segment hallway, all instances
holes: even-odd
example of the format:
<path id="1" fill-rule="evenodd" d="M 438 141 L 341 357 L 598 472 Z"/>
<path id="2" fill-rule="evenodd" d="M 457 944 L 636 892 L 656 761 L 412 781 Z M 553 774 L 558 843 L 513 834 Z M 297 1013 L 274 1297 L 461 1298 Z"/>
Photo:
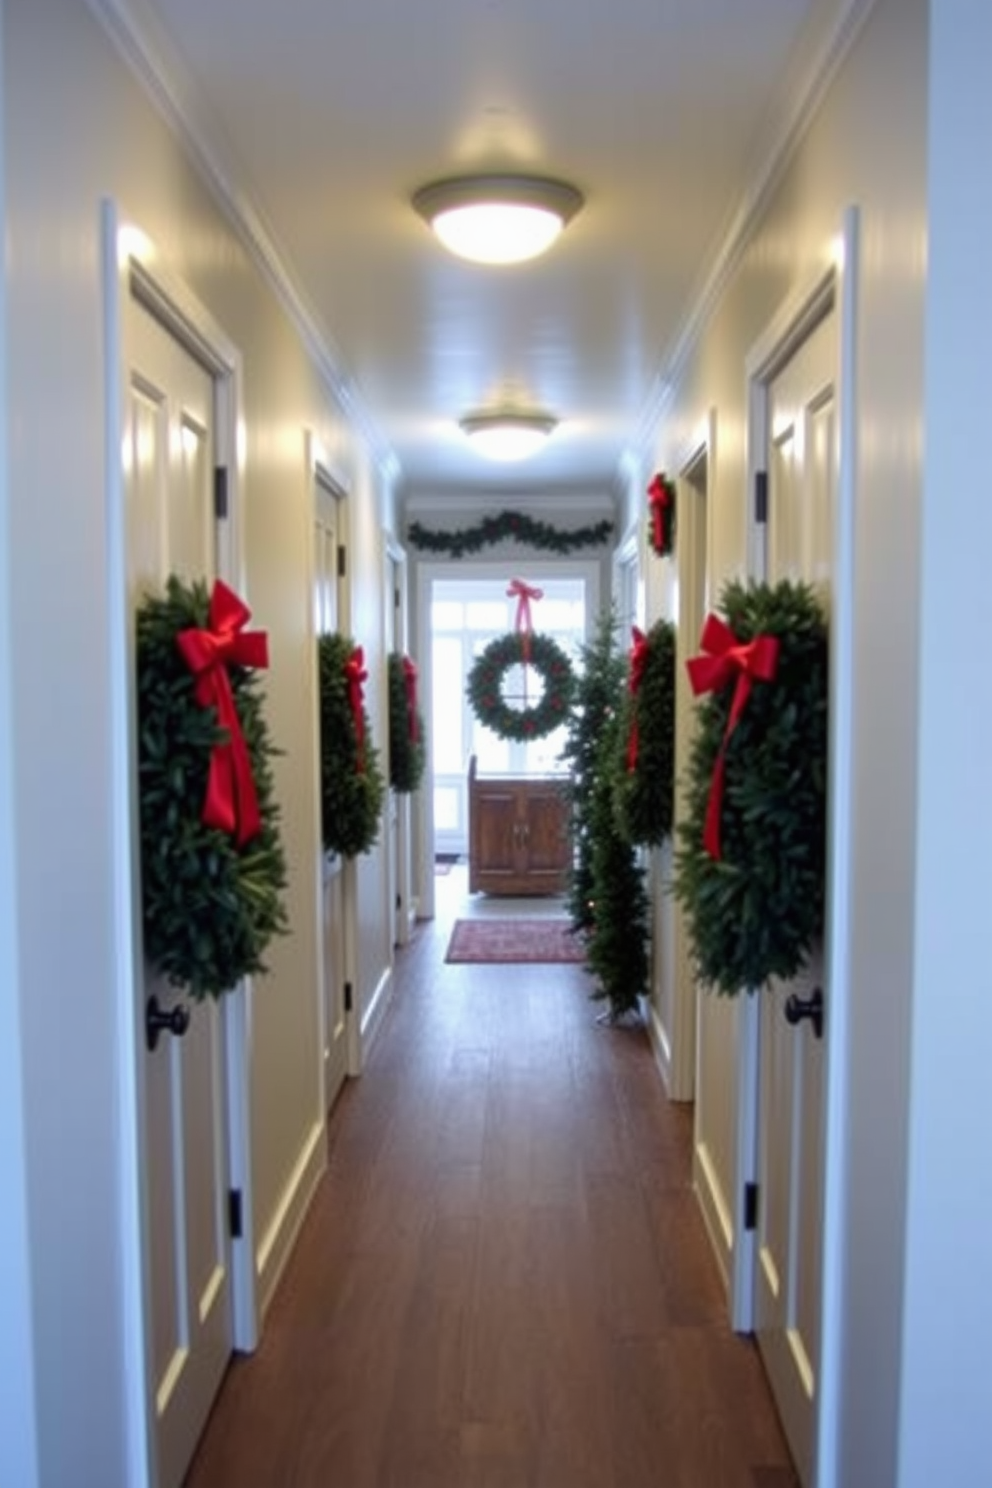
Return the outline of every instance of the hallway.
<path id="1" fill-rule="evenodd" d="M 423 924 L 397 961 L 393 1004 L 364 1076 L 347 1087 L 330 1121 L 330 1165 L 270 1313 L 259 1352 L 233 1364 L 187 1480 L 187 1488 L 797 1488 L 755 1347 L 727 1330 L 725 1303 L 690 1187 L 691 1112 L 667 1103 L 642 1030 L 598 1028 L 585 971 L 577 966 L 463 966 L 443 963 L 451 922 L 460 913 L 542 913 L 542 902 L 465 900 L 465 868 L 437 878 L 437 920 Z"/>

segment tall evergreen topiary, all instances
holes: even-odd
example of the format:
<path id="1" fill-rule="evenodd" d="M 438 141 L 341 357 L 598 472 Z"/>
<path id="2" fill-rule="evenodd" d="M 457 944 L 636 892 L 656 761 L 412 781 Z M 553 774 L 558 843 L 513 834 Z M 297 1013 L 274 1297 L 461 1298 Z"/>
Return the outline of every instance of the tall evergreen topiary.
<path id="1" fill-rule="evenodd" d="M 626 768 L 620 743 L 621 715 L 612 711 L 605 719 L 594 747 L 593 773 L 588 827 L 591 872 L 590 921 L 587 945 L 587 962 L 599 981 L 594 997 L 608 997 L 610 1022 L 637 1008 L 639 995 L 648 989 L 647 927 L 648 902 L 636 849 L 622 836 L 614 804 L 618 772 Z"/>
<path id="2" fill-rule="evenodd" d="M 592 854 L 593 846 L 594 788 L 599 745 L 607 725 L 618 713 L 622 702 L 625 682 L 626 661 L 618 646 L 616 608 L 609 608 L 600 612 L 593 641 L 581 648 L 581 660 L 562 759 L 569 767 L 570 828 L 573 848 L 567 907 L 574 931 L 588 931 L 592 929 L 593 873 Z"/>

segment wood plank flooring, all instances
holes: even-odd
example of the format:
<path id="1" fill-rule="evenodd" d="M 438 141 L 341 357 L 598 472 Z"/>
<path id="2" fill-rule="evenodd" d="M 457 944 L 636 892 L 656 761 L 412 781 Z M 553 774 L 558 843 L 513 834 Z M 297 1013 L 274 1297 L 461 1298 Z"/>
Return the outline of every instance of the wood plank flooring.
<path id="1" fill-rule="evenodd" d="M 270 1312 L 259 1352 L 233 1361 L 187 1480 L 187 1488 L 798 1488 L 755 1346 L 727 1329 L 725 1302 L 690 1187 L 691 1110 L 666 1101 L 643 1029 L 597 1027 L 588 974 L 578 966 L 448 966 L 443 960 L 450 923 L 463 913 L 464 869 L 438 880 L 438 916 L 399 954 L 393 1005 L 363 1077 L 347 1086 L 329 1122 L 330 1167 Z M 472 900 L 475 912 L 507 913 L 507 902 Z"/>

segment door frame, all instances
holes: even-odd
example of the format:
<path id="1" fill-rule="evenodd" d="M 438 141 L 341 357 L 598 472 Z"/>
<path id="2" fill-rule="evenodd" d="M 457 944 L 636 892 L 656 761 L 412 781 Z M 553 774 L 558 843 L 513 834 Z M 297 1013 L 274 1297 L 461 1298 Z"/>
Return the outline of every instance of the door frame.
<path id="1" fill-rule="evenodd" d="M 397 794 L 389 790 L 396 815 L 396 851 L 394 863 L 391 846 L 389 852 L 390 881 L 389 890 L 392 905 L 399 896 L 396 924 L 396 945 L 403 946 L 409 943 L 417 920 L 418 900 L 412 867 L 412 803 L 410 794 Z M 393 536 L 387 533 L 383 558 L 384 590 L 384 633 L 387 639 L 386 653 L 408 654 L 410 649 L 409 594 L 409 569 L 406 548 Z M 387 677 L 387 734 L 388 730 L 388 681 Z M 418 680 L 422 665 L 418 662 Z"/>
<path id="2" fill-rule="evenodd" d="M 217 574 L 243 592 L 243 537 L 240 520 L 243 484 L 241 355 L 185 284 L 169 270 L 148 235 L 121 215 L 116 201 L 101 202 L 102 275 L 105 365 L 107 576 L 109 627 L 114 904 L 115 1030 L 118 1049 L 119 1173 L 123 1332 L 128 1398 L 128 1458 L 135 1483 L 155 1482 L 154 1413 L 147 1389 L 151 1374 L 150 1286 L 147 1267 L 149 1222 L 145 1176 L 144 1029 L 141 1014 L 141 905 L 135 723 L 134 641 L 127 586 L 126 485 L 122 457 L 128 387 L 129 305 L 136 298 L 205 365 L 214 380 L 216 461 L 228 467 L 229 523 L 218 544 Z M 252 989 L 249 978 L 222 999 L 220 1020 L 224 1055 L 227 1182 L 242 1193 L 242 1235 L 229 1239 L 231 1294 L 231 1348 L 249 1351 L 258 1343 L 258 1315 L 254 1258 L 249 1065 Z"/>
<path id="3" fill-rule="evenodd" d="M 840 1333 L 846 1180 L 843 1140 L 848 1078 L 851 823 L 853 814 L 852 721 L 854 695 L 854 534 L 856 477 L 859 214 L 854 205 L 845 211 L 839 231 L 829 246 L 824 271 L 782 306 L 746 356 L 748 575 L 760 581 L 766 570 L 765 524 L 758 521 L 752 494 L 758 472 L 767 469 L 769 384 L 825 312 L 837 315 L 836 421 L 836 488 L 831 624 L 827 854 L 827 918 L 824 949 L 827 1010 L 824 1026 L 825 1089 L 821 1306 L 821 1356 L 817 1364 L 818 1393 L 814 1481 L 827 1485 L 834 1477 L 832 1433 L 820 1427 L 836 1419 L 840 1392 L 841 1342 Z M 737 1237 L 732 1278 L 732 1321 L 737 1330 L 749 1330 L 754 1318 L 755 1232 L 744 1225 L 745 1184 L 760 1181 L 757 1165 L 760 1076 L 759 1037 L 762 1004 L 759 997 L 742 993 L 738 1066 L 738 1174 L 735 1223 Z"/>
<path id="4" fill-rule="evenodd" d="M 679 816 L 678 801 L 681 761 L 687 761 L 694 727 L 695 708 L 684 665 L 679 665 L 698 651 L 698 635 L 687 634 L 682 612 L 688 599 L 696 600 L 705 617 L 710 579 L 713 524 L 711 520 L 713 478 L 717 448 L 717 409 L 712 406 L 680 450 L 675 463 L 680 530 L 675 557 L 678 580 L 678 611 L 672 616 L 677 632 L 676 689 L 677 718 L 676 825 L 665 852 L 672 864 Z M 695 1099 L 697 1074 L 697 1011 L 699 994 L 693 969 L 689 934 L 682 906 L 673 901 L 672 1019 L 667 1057 L 667 1086 L 672 1100 L 691 1101 Z M 686 571 L 700 548 L 699 504 L 705 502 L 703 546 L 703 593 L 697 595 Z M 702 496 L 694 476 L 704 462 L 706 467 L 706 490 Z"/>

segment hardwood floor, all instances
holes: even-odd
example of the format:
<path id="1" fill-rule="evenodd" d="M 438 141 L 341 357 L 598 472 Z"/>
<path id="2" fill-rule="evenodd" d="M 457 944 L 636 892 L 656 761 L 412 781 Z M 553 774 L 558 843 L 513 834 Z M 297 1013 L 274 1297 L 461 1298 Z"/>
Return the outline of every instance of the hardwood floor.
<path id="1" fill-rule="evenodd" d="M 347 1086 L 329 1123 L 330 1167 L 270 1312 L 259 1352 L 233 1362 L 187 1480 L 187 1488 L 798 1488 L 754 1344 L 728 1331 L 725 1302 L 690 1187 L 691 1111 L 666 1101 L 643 1029 L 597 1027 L 587 972 L 576 966 L 468 966 L 443 963 L 448 930 L 456 912 L 507 913 L 508 901 L 462 901 L 464 868 L 438 879 L 438 915 L 399 956 L 393 1005 L 364 1075 Z"/>

